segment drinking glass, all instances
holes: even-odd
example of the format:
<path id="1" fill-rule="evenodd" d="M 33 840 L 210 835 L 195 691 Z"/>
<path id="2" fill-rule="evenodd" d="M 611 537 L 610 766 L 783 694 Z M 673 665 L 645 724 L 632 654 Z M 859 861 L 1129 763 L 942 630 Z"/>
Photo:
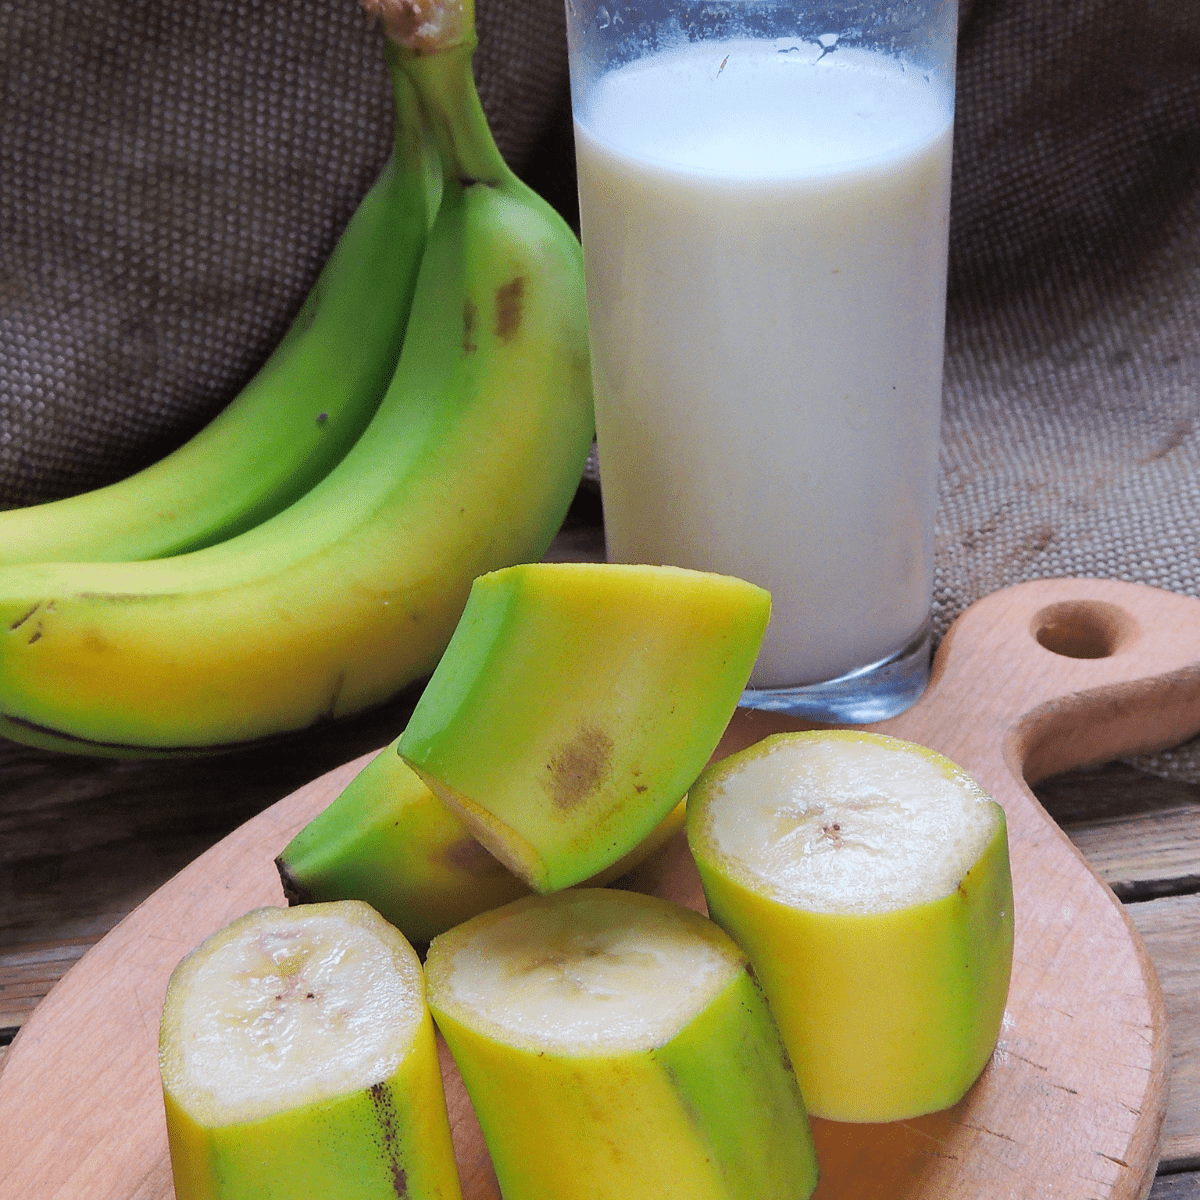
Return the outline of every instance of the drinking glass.
<path id="1" fill-rule="evenodd" d="M 882 719 L 911 705 L 926 684 L 929 670 L 934 515 L 940 418 L 957 15 L 955 0 L 899 0 L 889 3 L 746 0 L 567 0 L 572 95 L 607 553 L 611 561 L 663 563 L 742 576 L 771 590 L 774 612 L 743 703 L 851 724 Z"/>

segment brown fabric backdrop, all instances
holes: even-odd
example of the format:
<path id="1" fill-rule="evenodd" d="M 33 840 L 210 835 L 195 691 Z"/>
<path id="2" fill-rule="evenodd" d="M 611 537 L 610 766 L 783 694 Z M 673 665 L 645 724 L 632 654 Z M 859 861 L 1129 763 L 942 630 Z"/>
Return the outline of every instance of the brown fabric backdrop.
<path id="1" fill-rule="evenodd" d="M 104 483 L 154 459 L 196 429 L 232 396 L 276 342 L 387 151 L 390 116 L 377 36 L 352 0 L 99 0 L 85 10 L 51 0 L 0 6 L 0 505 L 27 503 Z M 1124 577 L 1200 596 L 1200 5 L 1194 0 L 975 0 L 962 11 L 935 621 L 938 632 L 983 593 L 1027 578 L 1068 574 Z M 481 93 L 503 149 L 514 165 L 569 213 L 573 192 L 561 0 L 479 0 Z M 1141 764 L 1200 781 L 1200 752 L 1193 748 Z"/>
<path id="2" fill-rule="evenodd" d="M 961 34 L 951 241 L 951 271 L 934 618 L 939 633 L 959 611 L 989 591 L 1024 579 L 1067 575 L 1116 577 L 1200 596 L 1200 64 L 1200 4 L 1190 0 L 976 0 Z M 1200 783 L 1200 746 L 1138 764 Z"/>

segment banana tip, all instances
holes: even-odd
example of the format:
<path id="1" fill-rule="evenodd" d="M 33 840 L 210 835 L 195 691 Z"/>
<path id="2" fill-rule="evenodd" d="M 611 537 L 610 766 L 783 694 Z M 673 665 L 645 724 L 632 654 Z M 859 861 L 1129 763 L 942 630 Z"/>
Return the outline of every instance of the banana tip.
<path id="1" fill-rule="evenodd" d="M 310 892 L 296 879 L 283 857 L 279 856 L 275 860 L 275 865 L 278 871 L 285 899 L 291 907 L 313 902 L 314 898 Z"/>

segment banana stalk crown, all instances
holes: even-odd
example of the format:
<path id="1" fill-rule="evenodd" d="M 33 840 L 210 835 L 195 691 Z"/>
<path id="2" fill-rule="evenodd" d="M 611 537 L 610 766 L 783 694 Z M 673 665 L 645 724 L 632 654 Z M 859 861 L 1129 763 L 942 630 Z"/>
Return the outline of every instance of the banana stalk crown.
<path id="1" fill-rule="evenodd" d="M 368 15 L 381 17 L 388 37 L 401 46 L 417 54 L 433 54 L 474 42 L 474 0 L 361 0 Z"/>

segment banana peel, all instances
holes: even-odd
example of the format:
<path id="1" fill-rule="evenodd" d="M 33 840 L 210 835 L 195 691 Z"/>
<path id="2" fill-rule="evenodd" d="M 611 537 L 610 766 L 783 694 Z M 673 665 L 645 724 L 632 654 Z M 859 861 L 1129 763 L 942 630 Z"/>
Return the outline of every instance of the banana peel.
<path id="1" fill-rule="evenodd" d="M 429 1002 L 478 1115 L 505 1200 L 581 1200 L 605 1195 L 644 1200 L 804 1200 L 816 1185 L 817 1165 L 802 1098 L 762 993 L 749 973 L 744 954 L 706 918 L 659 898 L 608 889 L 583 889 L 527 898 L 476 918 L 433 940 L 426 962 Z"/>
<path id="2" fill-rule="evenodd" d="M 691 792 L 687 833 L 711 916 L 746 950 L 771 1005 L 812 1115 L 847 1122 L 895 1122 L 949 1107 L 961 1099 L 984 1068 L 996 1044 L 1003 1018 L 1013 951 L 1013 899 L 1004 811 L 955 765 L 926 747 L 856 730 L 776 735 L 705 770 Z"/>
<path id="3" fill-rule="evenodd" d="M 368 903 L 416 945 L 427 945 L 435 936 L 472 917 L 529 894 L 529 888 L 481 846 L 463 823 L 397 754 L 398 739 L 370 761 L 329 806 L 298 833 L 276 859 L 286 899 L 295 904 L 358 898 Z M 594 887 L 610 883 L 651 855 L 685 826 L 685 801 L 680 801 L 641 844 L 587 883 Z"/>

